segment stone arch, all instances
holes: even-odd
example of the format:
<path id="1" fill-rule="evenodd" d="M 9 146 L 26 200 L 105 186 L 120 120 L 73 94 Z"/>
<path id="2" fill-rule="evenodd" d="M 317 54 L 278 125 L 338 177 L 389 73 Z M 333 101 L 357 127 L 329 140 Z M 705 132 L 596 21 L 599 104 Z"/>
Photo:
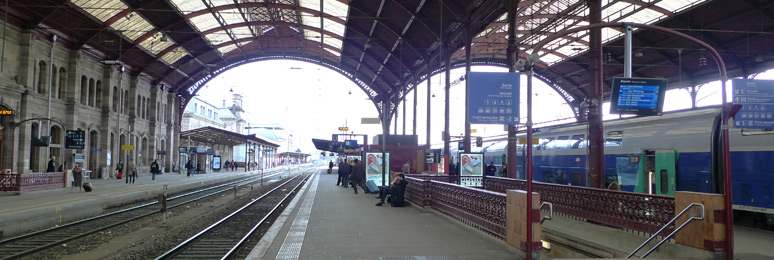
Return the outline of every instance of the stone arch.
<path id="1" fill-rule="evenodd" d="M 100 149 L 99 140 L 99 135 L 100 135 L 99 131 L 93 129 L 89 131 L 88 138 L 89 141 L 88 146 L 88 154 L 89 154 L 87 163 L 88 167 L 85 166 L 83 167 L 92 170 L 92 177 L 95 177 L 99 167 L 99 152 L 93 149 Z"/>
<path id="2" fill-rule="evenodd" d="M 95 85 L 95 81 L 93 78 L 89 78 L 88 85 L 88 105 L 90 106 L 94 106 L 95 104 L 96 98 Z"/>
<path id="3" fill-rule="evenodd" d="M 117 86 L 114 86 L 113 88 L 112 109 L 114 112 L 118 112 L 119 98 L 120 93 L 118 92 L 119 90 Z"/>
<path id="4" fill-rule="evenodd" d="M 50 91 L 51 91 L 52 98 L 58 98 L 57 94 L 59 93 L 58 89 L 61 87 L 56 83 L 58 83 L 57 78 L 57 72 L 58 72 L 55 65 L 53 63 L 51 66 L 51 78 L 50 76 L 51 83 L 51 87 Z"/>
<path id="5" fill-rule="evenodd" d="M 84 75 L 83 74 L 81 78 L 80 95 L 80 103 L 84 105 L 87 105 L 88 103 L 88 80 L 86 76 Z"/>
<path id="6" fill-rule="evenodd" d="M 36 89 L 37 93 L 43 94 L 46 93 L 46 87 L 45 87 L 47 82 L 46 77 L 47 79 L 47 66 L 46 62 L 41 60 L 38 65 L 38 79 L 36 85 Z"/>
<path id="7" fill-rule="evenodd" d="M 95 106 L 98 107 L 102 108 L 102 90 L 101 81 L 97 79 L 95 89 L 96 87 L 96 92 L 95 96 L 96 96 Z"/>
<path id="8" fill-rule="evenodd" d="M 13 139 L 13 131 L 14 117 L 10 116 L 4 116 L 0 118 L 0 169 L 5 169 L 12 168 L 12 163 L 11 159 L 14 149 L 14 145 L 11 140 Z M 4 103 L 0 103 L 0 109 L 7 110 L 11 110 L 11 107 Z"/>
<path id="9" fill-rule="evenodd" d="M 33 172 L 40 172 L 40 160 L 39 156 L 40 152 L 40 148 L 35 146 L 30 145 L 29 154 L 29 169 Z M 39 126 L 37 122 L 32 122 L 30 129 L 30 144 L 32 138 L 37 138 L 39 130 Z"/>

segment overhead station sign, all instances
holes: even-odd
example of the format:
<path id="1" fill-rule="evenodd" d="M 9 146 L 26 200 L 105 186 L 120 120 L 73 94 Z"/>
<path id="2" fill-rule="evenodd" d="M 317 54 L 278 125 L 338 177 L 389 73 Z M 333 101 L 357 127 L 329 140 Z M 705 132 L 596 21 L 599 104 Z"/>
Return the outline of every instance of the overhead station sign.
<path id="1" fill-rule="evenodd" d="M 732 79 L 733 95 L 733 102 L 742 105 L 742 107 L 734 118 L 734 126 L 737 128 L 760 129 L 774 129 L 774 81 L 770 80 L 738 79 Z"/>
<path id="2" fill-rule="evenodd" d="M 472 124 L 499 124 L 514 125 L 518 123 L 519 119 L 519 73 L 509 72 L 510 73 L 488 72 L 470 72 L 469 77 L 470 90 L 468 96 L 469 108 L 467 112 L 468 121 Z"/>

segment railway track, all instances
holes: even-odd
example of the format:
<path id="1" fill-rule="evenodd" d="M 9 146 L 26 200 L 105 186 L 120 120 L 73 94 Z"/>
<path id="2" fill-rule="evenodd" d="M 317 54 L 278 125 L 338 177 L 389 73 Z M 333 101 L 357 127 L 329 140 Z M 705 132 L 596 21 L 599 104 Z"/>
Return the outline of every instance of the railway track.
<path id="1" fill-rule="evenodd" d="M 281 212 L 289 199 L 296 195 L 301 186 L 308 181 L 316 170 L 311 168 L 303 174 L 299 174 L 288 180 L 272 190 L 259 197 L 203 230 L 155 259 L 167 259 L 228 259 L 234 257 L 244 258 L 250 245 L 245 245 L 262 225 L 275 213 Z"/>
<path id="2" fill-rule="evenodd" d="M 59 226 L 46 229 L 0 241 L 0 260 L 13 259 L 35 254 L 73 240 L 82 238 L 98 232 L 149 216 L 160 213 L 162 208 L 158 200 L 129 208 L 108 213 Z M 261 182 L 279 175 L 287 175 L 287 171 L 277 171 L 260 177 L 253 177 L 232 181 L 198 190 L 172 195 L 166 198 L 166 210 L 171 209 L 227 192 L 232 192 L 238 188 Z"/>

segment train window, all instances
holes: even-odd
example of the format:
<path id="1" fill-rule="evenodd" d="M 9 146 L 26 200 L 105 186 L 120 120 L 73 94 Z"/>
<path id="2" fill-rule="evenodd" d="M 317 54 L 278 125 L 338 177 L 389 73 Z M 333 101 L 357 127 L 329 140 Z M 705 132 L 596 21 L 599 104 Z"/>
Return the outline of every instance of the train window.
<path id="1" fill-rule="evenodd" d="M 571 139 L 571 149 L 575 149 L 582 148 L 581 145 L 583 145 L 585 138 L 586 137 L 582 134 L 578 135 L 573 135 Z"/>
<path id="2" fill-rule="evenodd" d="M 566 149 L 568 148 L 569 140 L 569 136 L 561 136 L 557 138 L 557 139 L 554 143 L 553 149 Z"/>
<path id="3" fill-rule="evenodd" d="M 661 187 L 660 187 L 662 195 L 663 194 L 669 194 L 668 183 L 669 178 L 668 171 L 664 169 L 663 168 L 660 172 L 660 183 Z"/>
<path id="4" fill-rule="evenodd" d="M 544 171 L 543 173 L 544 181 L 550 183 L 555 183 L 555 180 L 553 172 L 549 171 Z"/>
<path id="5" fill-rule="evenodd" d="M 577 172 L 573 172 L 572 174 L 571 172 L 571 184 L 577 186 L 579 186 L 583 185 L 583 181 L 582 174 Z"/>
<path id="6" fill-rule="evenodd" d="M 605 187 L 609 187 L 611 182 L 618 182 L 618 178 L 617 175 L 613 174 L 614 175 L 605 175 Z"/>
<path id="7" fill-rule="evenodd" d="M 567 184 L 568 182 L 568 178 L 567 173 L 558 171 L 556 174 L 556 183 L 561 184 Z"/>
<path id="8" fill-rule="evenodd" d="M 605 146 L 609 147 L 610 146 L 621 146 L 622 141 L 623 137 L 623 131 L 611 131 L 606 134 L 605 142 Z"/>

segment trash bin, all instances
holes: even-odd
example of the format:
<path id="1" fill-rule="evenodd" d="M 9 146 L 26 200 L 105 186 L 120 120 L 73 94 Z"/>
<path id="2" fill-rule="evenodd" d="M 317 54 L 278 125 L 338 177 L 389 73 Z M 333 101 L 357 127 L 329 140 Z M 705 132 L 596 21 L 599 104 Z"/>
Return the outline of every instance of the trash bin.
<path id="1" fill-rule="evenodd" d="M 110 177 L 110 175 L 108 171 L 107 172 L 107 167 L 101 167 L 100 170 L 100 172 L 102 179 L 109 179 Z"/>

